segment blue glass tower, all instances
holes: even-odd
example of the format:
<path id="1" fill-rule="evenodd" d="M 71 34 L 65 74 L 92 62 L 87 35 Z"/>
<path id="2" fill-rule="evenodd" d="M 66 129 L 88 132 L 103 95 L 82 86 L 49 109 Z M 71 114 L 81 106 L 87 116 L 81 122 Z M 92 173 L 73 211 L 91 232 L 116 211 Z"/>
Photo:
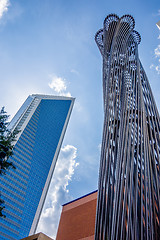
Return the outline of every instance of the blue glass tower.
<path id="1" fill-rule="evenodd" d="M 5 202 L 5 212 L 6 218 L 0 218 L 0 240 L 17 240 L 27 236 L 35 232 L 42 209 L 49 186 L 59 152 L 66 129 L 72 109 L 74 101 L 74 98 L 40 95 L 30 95 L 24 103 L 11 122 L 9 127 L 13 130 L 16 128 L 20 130 L 14 149 L 14 153 L 11 159 L 17 169 L 15 170 L 10 169 L 5 176 L 0 176 L 0 185 L 1 197 Z"/>

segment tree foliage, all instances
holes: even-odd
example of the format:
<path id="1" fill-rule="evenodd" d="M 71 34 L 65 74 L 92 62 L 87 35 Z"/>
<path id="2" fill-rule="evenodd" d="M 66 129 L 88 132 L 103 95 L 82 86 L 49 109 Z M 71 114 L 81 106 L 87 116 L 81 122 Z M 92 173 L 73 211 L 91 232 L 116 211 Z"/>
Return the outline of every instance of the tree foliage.
<path id="1" fill-rule="evenodd" d="M 7 115 L 5 109 L 4 111 L 4 107 L 2 107 L 2 109 L 0 111 L 0 175 L 5 175 L 7 170 L 7 169 L 11 168 L 15 169 L 15 168 L 14 164 L 10 161 L 9 162 L 9 158 L 13 153 L 14 142 L 16 141 L 16 137 L 18 132 L 17 130 L 13 131 L 13 132 L 9 130 L 8 126 L 9 122 L 8 121 L 9 115 Z M 5 216 L 2 211 L 5 207 L 4 205 L 4 201 L 0 198 L 0 217 L 5 217 Z"/>

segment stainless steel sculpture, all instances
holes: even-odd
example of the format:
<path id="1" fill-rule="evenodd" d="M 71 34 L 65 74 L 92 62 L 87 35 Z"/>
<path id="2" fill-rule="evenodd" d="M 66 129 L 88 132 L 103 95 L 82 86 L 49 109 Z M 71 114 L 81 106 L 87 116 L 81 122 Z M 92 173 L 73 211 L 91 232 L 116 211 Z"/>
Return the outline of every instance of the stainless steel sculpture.
<path id="1" fill-rule="evenodd" d="M 95 236 L 95 240 L 124 239 L 144 240 L 145 239 L 160 239 L 160 120 L 159 115 L 151 89 L 146 75 L 138 56 L 138 45 L 141 40 L 140 34 L 134 30 L 135 22 L 132 16 L 126 14 L 120 18 L 116 14 L 111 14 L 106 17 L 103 28 L 97 32 L 95 39 L 103 58 L 103 85 L 104 107 L 104 123 L 100 165 L 99 182 Z"/>

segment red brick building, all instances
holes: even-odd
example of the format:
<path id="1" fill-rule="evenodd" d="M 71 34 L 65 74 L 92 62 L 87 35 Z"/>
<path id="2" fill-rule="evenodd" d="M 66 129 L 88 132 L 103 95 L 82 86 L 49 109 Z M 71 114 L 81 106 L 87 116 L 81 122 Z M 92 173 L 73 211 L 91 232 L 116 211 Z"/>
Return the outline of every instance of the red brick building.
<path id="1" fill-rule="evenodd" d="M 63 207 L 59 224 L 56 240 L 94 240 L 95 222 L 96 213 L 97 195 L 97 191 L 93 192 L 73 201 L 63 205 Z"/>

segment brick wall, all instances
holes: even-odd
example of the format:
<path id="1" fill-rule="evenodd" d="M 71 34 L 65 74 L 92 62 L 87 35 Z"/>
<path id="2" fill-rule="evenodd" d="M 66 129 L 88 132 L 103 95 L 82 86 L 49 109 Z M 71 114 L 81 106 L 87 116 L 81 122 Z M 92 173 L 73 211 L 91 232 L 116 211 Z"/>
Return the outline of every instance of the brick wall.
<path id="1" fill-rule="evenodd" d="M 57 234 L 57 236 L 56 240 L 94 240 L 95 222 L 96 211 L 97 197 L 97 192 L 94 192 L 89 195 L 85 196 L 80 199 L 76 200 L 75 201 L 65 205 L 62 210 L 61 217 Z"/>

